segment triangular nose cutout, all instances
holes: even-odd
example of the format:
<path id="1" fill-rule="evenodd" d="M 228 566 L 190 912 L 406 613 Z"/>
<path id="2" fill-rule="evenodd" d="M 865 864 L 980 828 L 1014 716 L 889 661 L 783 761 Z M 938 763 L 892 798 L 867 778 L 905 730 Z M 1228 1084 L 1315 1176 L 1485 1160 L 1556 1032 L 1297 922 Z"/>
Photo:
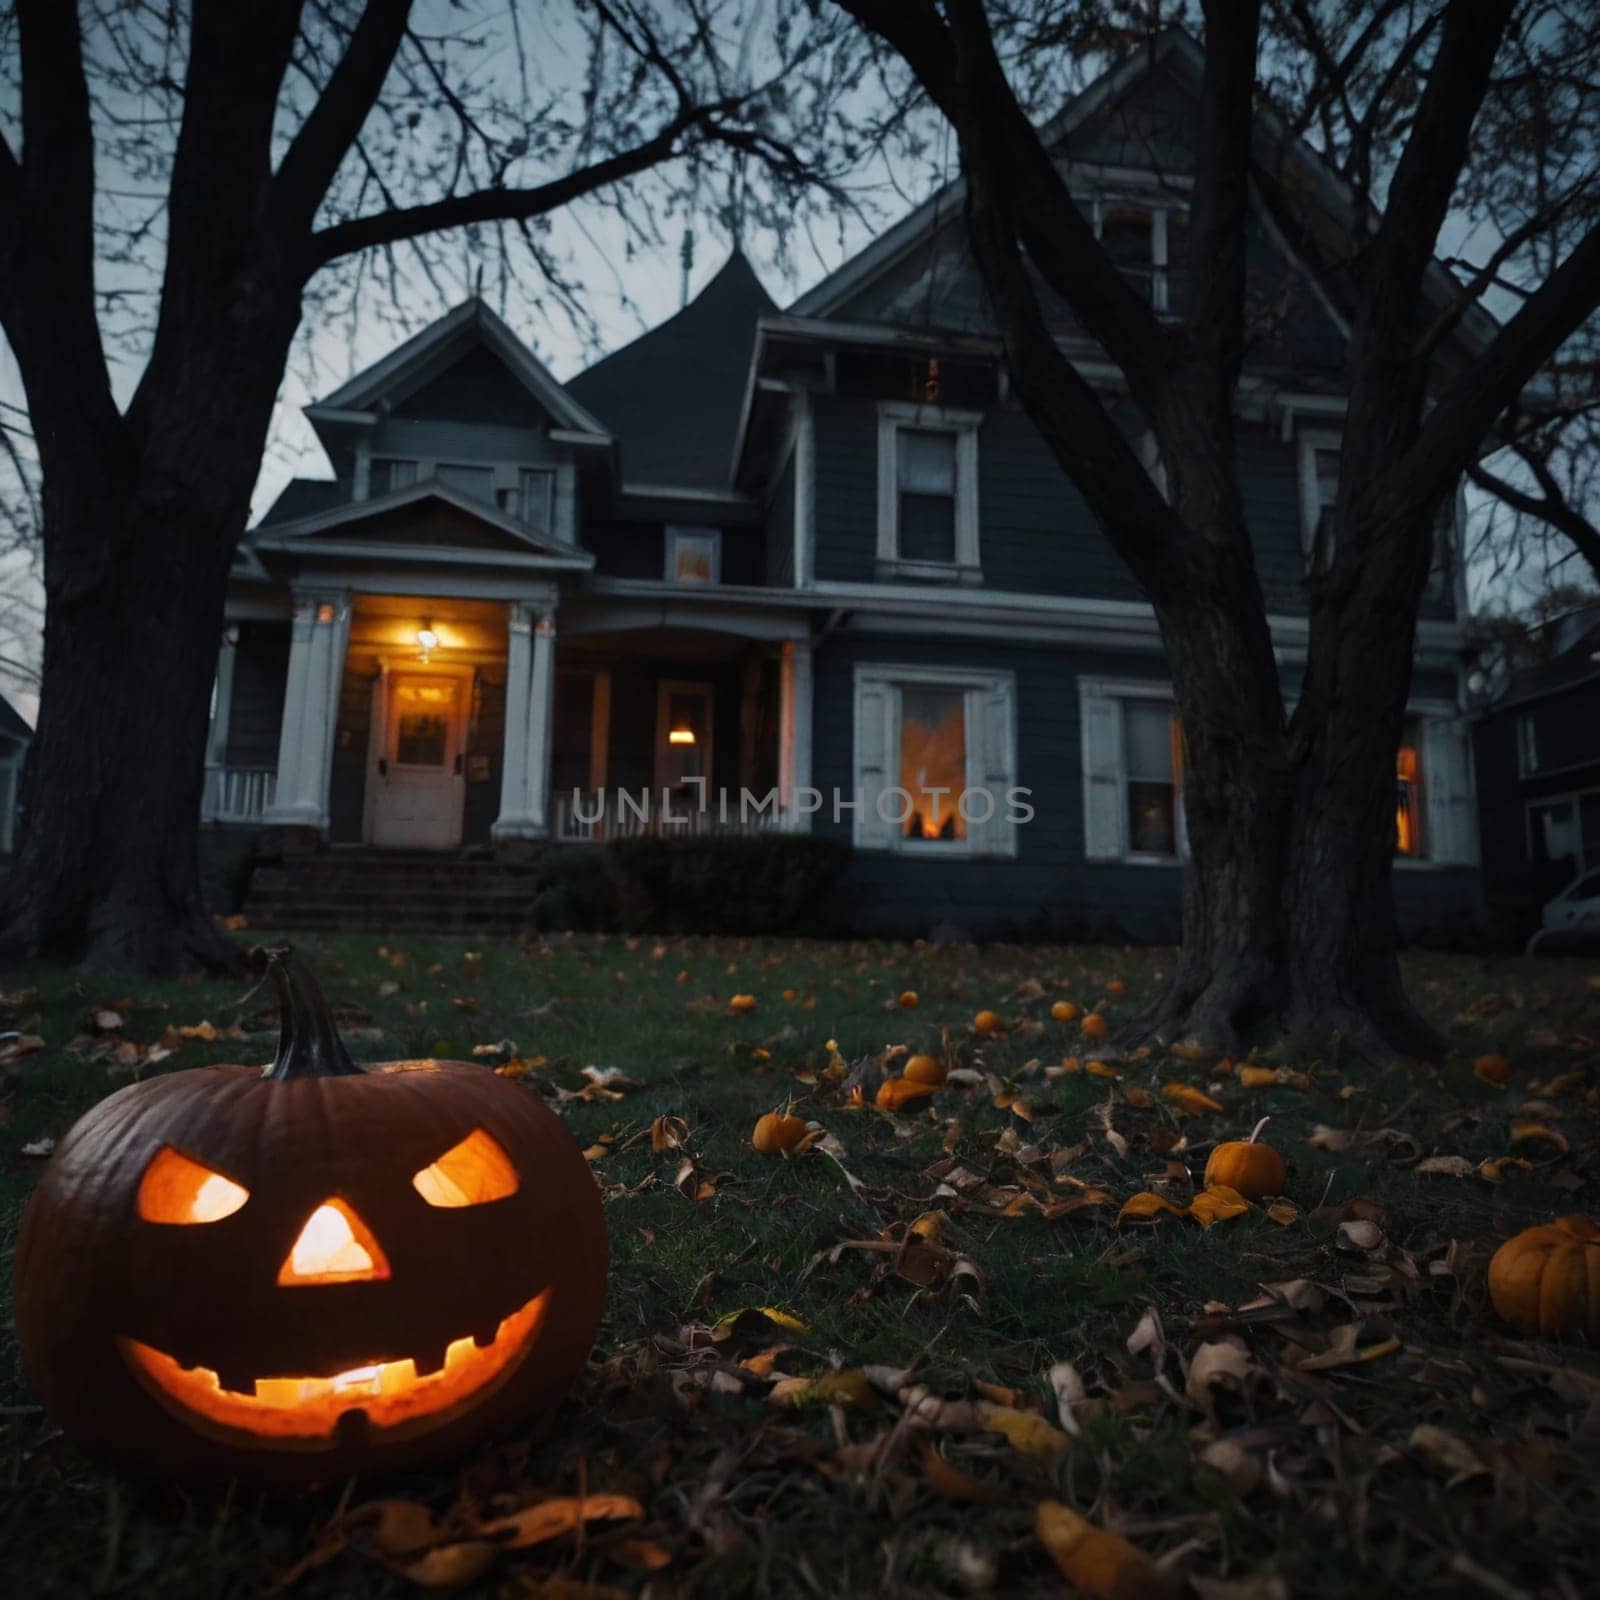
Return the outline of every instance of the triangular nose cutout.
<path id="1" fill-rule="evenodd" d="M 351 1206 L 342 1199 L 330 1198 L 310 1213 L 276 1279 L 279 1285 L 329 1284 L 389 1278 L 391 1272 L 383 1251 L 367 1226 Z"/>

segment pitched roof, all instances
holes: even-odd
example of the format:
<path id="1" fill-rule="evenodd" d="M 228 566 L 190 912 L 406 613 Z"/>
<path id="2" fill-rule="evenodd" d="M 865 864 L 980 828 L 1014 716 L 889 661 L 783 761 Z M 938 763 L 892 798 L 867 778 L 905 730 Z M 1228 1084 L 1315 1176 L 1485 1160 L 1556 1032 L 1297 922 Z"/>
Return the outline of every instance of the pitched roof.
<path id="1" fill-rule="evenodd" d="M 313 423 L 347 420 L 351 414 L 365 412 L 390 393 L 433 375 L 441 364 L 476 341 L 494 352 L 560 426 L 587 435 L 605 437 L 605 429 L 555 378 L 505 322 L 480 298 L 473 296 L 456 307 L 321 400 L 304 409 Z"/>
<path id="2" fill-rule="evenodd" d="M 1600 680 L 1600 615 L 1595 615 L 1559 654 L 1518 671 L 1511 679 L 1505 694 L 1491 709 L 1493 713 L 1541 699 L 1592 681 Z"/>
<path id="3" fill-rule="evenodd" d="M 33 731 L 4 695 L 0 693 L 0 737 L 22 742 L 31 741 Z"/>
<path id="4" fill-rule="evenodd" d="M 261 527 L 294 521 L 321 512 L 341 503 L 347 498 L 345 486 L 333 479 L 313 479 L 296 477 L 287 483 L 255 526 Z"/>
<path id="5" fill-rule="evenodd" d="M 758 318 L 778 310 L 745 257 L 737 248 L 699 295 L 673 317 L 570 380 L 566 391 L 603 421 L 621 440 L 623 475 L 626 483 L 715 489 L 728 486 L 731 444 L 738 424 Z"/>
<path id="6" fill-rule="evenodd" d="M 589 570 L 595 562 L 592 555 L 542 533 L 515 516 L 474 497 L 434 476 L 362 501 L 345 501 L 277 523 L 263 535 L 258 528 L 253 548 L 314 556 L 320 548 L 347 554 L 370 545 L 381 550 L 387 543 L 395 554 L 417 542 L 402 536 L 407 530 L 397 527 L 393 515 L 424 504 L 433 516 L 422 523 L 434 536 L 421 547 L 436 555 L 451 551 L 465 560 L 475 550 L 486 560 L 495 552 L 554 567 Z M 437 517 L 441 508 L 455 514 L 454 520 Z M 387 529 L 375 536 L 374 527 Z"/>

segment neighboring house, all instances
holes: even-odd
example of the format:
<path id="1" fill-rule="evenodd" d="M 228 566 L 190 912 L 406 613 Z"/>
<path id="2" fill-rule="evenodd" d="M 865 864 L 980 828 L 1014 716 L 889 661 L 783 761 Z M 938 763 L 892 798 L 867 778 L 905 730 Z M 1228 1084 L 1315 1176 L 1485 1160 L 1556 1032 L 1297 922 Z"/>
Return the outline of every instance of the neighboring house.
<path id="1" fill-rule="evenodd" d="M 486 848 L 534 838 L 582 842 L 649 827 L 780 827 L 845 837 L 856 847 L 835 903 L 839 919 L 865 929 L 1085 927 L 1164 937 L 1176 931 L 1185 840 L 1173 696 L 1153 612 L 1012 396 L 951 185 L 783 313 L 738 254 L 682 313 L 562 386 L 481 300 L 464 304 L 308 410 L 335 476 L 291 483 L 240 549 L 221 652 L 206 815 L 218 830 L 287 829 L 336 847 Z M 1249 237 L 1251 346 L 1240 394 L 1239 452 L 1258 565 L 1290 696 L 1304 667 L 1306 552 L 1337 485 L 1345 295 L 1327 222 L 1345 202 L 1312 156 L 1296 146 L 1260 166 Z M 1187 145 L 1199 52 L 1177 33 L 1080 96 L 1050 131 L 1101 235 L 1159 312 L 1178 314 L 1187 296 Z M 1407 932 L 1465 930 L 1482 910 L 1471 765 L 1459 701 L 1463 653 L 1458 525 L 1448 518 L 1419 622 L 1410 714 L 1397 760 L 1397 909 Z M 1146 451 L 1149 439 L 1113 368 L 1056 304 L 1057 336 Z M 775 799 L 740 819 L 740 790 Z M 1460 340 L 1481 341 L 1493 326 L 1466 318 Z"/>
<path id="2" fill-rule="evenodd" d="M 1486 898 L 1508 936 L 1520 942 L 1538 925 L 1540 908 L 1587 868 L 1600 867 L 1600 603 L 1547 623 L 1549 658 L 1512 675 L 1494 704 L 1480 714 L 1474 736 Z"/>
<path id="3" fill-rule="evenodd" d="M 8 856 L 14 848 L 20 780 L 23 761 L 33 731 L 6 698 L 0 694 L 0 856 Z"/>

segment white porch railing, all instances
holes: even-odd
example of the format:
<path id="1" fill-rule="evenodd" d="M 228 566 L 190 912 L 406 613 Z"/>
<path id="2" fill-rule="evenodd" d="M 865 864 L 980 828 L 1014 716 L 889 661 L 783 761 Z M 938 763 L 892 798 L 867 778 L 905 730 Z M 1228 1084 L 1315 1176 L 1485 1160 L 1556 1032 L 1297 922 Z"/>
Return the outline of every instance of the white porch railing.
<path id="1" fill-rule="evenodd" d="M 208 771 L 204 816 L 206 821 L 226 823 L 259 823 L 274 800 L 276 787 L 275 769 L 213 767 Z"/>
<path id="2" fill-rule="evenodd" d="M 788 824 L 786 814 L 773 803 L 758 811 L 752 802 L 741 810 L 739 794 L 730 792 L 724 805 L 693 806 L 675 795 L 667 804 L 661 791 L 615 791 L 589 792 L 566 790 L 552 794 L 553 838 L 563 842 L 603 842 L 614 839 L 656 835 L 667 837 L 752 834 L 784 831 Z"/>

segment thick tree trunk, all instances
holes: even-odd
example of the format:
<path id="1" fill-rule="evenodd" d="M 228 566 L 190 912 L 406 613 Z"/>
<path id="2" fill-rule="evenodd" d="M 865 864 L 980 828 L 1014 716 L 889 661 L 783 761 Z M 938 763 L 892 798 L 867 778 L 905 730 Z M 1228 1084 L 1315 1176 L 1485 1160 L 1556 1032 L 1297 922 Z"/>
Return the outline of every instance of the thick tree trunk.
<path id="1" fill-rule="evenodd" d="M 238 955 L 212 927 L 201 902 L 198 863 L 198 836 L 208 704 L 222 622 L 228 544 L 212 529 L 177 526 L 135 495 L 112 542 L 112 567 L 86 597 L 47 610 L 42 710 L 24 773 L 20 846 L 0 902 L 0 961 L 46 959 L 90 964 L 133 973 L 168 973 L 194 963 L 232 967 Z"/>
<path id="2" fill-rule="evenodd" d="M 1403 594 L 1423 581 L 1411 550 L 1428 550 L 1426 537 L 1390 531 L 1353 570 L 1342 596 L 1321 595 L 1314 606 L 1312 648 L 1291 729 L 1285 729 L 1277 665 L 1265 638 L 1265 610 L 1249 603 L 1254 580 L 1229 571 L 1230 558 L 1216 541 L 1159 610 L 1184 736 L 1183 791 L 1192 850 L 1184 881 L 1182 952 L 1167 994 L 1120 1033 L 1119 1045 L 1194 1039 L 1231 1051 L 1289 1031 L 1337 1031 L 1373 1058 L 1426 1056 L 1444 1042 L 1410 1005 L 1401 982 L 1392 886 L 1395 827 L 1395 766 L 1410 678 L 1414 610 Z"/>
<path id="3" fill-rule="evenodd" d="M 35 375 L 29 392 L 36 414 L 70 419 L 40 444 L 46 459 L 44 506 L 46 624 L 40 716 L 23 773 L 19 851 L 0 892 L 0 966 L 38 960 L 89 964 L 134 974 L 168 974 L 196 964 L 235 970 L 240 954 L 211 924 L 201 900 L 198 848 L 209 704 L 223 622 L 228 568 L 246 519 L 273 403 L 299 312 L 297 291 L 273 286 L 259 272 L 230 277 L 213 303 L 196 300 L 152 361 L 133 407 L 94 435 L 71 426 L 71 373 Z"/>

